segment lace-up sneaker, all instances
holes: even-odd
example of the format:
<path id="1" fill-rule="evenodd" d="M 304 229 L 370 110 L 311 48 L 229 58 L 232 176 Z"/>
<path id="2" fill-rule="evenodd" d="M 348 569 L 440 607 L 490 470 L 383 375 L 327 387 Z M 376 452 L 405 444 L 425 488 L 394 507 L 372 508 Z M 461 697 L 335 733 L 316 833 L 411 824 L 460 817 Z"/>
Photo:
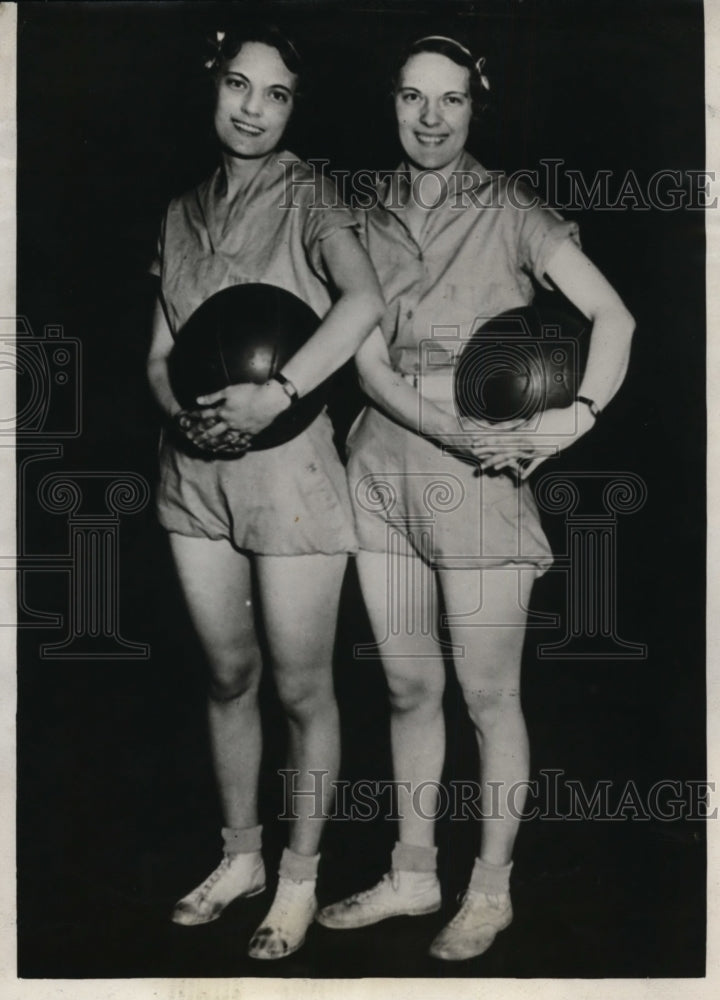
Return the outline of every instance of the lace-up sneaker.
<path id="1" fill-rule="evenodd" d="M 229 903 L 237 898 L 255 896 L 265 889 L 265 870 L 263 860 L 259 852 L 250 853 L 225 855 L 221 863 L 204 882 L 193 890 L 176 904 L 171 917 L 173 922 L 187 926 L 201 925 L 216 920 Z"/>
<path id="2" fill-rule="evenodd" d="M 282 958 L 298 950 L 304 942 L 309 925 L 313 922 L 317 909 L 317 903 L 315 895 L 315 879 L 297 881 L 280 875 L 274 901 L 266 917 L 251 939 L 248 951 L 249 956 L 256 959 L 270 960 Z"/>
<path id="3" fill-rule="evenodd" d="M 416 916 L 437 912 L 441 905 L 440 885 L 435 873 L 399 871 L 394 870 L 383 876 L 382 880 L 372 888 L 355 894 L 341 901 L 322 908 L 316 919 L 321 925 L 333 929 L 353 929 L 371 925 L 391 917 L 403 915 Z"/>
<path id="4" fill-rule="evenodd" d="M 463 960 L 477 956 L 485 952 L 491 945 L 499 931 L 507 927 L 512 922 L 513 912 L 509 894 L 486 894 L 469 888 L 463 897 L 460 910 L 436 937 L 430 947 L 430 955 L 436 958 L 447 960 Z"/>

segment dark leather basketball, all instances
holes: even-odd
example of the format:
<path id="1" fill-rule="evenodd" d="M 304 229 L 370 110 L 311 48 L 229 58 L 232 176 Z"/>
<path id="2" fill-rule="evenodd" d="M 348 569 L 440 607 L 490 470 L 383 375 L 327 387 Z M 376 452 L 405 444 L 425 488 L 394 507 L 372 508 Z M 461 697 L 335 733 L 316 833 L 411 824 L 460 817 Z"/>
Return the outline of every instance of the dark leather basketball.
<path id="1" fill-rule="evenodd" d="M 196 397 L 220 391 L 229 385 L 243 383 L 264 383 L 284 366 L 315 332 L 321 321 L 308 305 L 292 293 L 270 284 L 253 283 L 236 285 L 215 293 L 194 312 L 179 332 L 168 360 L 168 369 L 172 390 L 183 409 L 197 409 Z M 253 438 L 252 450 L 275 447 L 295 437 L 317 417 L 325 404 L 325 386 L 320 386 L 279 415 L 271 425 Z"/>
<path id="2" fill-rule="evenodd" d="M 578 390 L 586 362 L 591 323 L 580 312 L 561 305 L 549 304 L 541 307 L 530 305 L 509 310 L 484 323 L 474 333 L 463 349 L 456 364 L 454 385 L 455 405 L 459 415 L 477 420 L 496 422 L 514 419 L 528 419 L 546 409 L 570 405 Z"/>

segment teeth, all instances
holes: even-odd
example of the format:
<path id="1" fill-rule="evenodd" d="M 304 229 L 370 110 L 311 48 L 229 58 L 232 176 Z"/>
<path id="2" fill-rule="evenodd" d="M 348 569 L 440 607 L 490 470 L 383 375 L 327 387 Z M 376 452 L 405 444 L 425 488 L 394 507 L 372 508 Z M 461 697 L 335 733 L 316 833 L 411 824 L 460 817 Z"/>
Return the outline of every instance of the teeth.
<path id="1" fill-rule="evenodd" d="M 255 136 L 262 134 L 263 130 L 238 121 L 233 120 L 233 125 L 238 131 Z"/>
<path id="2" fill-rule="evenodd" d="M 445 136 L 426 135 L 424 134 L 416 133 L 416 138 L 421 144 L 432 145 L 438 145 L 445 141 Z"/>

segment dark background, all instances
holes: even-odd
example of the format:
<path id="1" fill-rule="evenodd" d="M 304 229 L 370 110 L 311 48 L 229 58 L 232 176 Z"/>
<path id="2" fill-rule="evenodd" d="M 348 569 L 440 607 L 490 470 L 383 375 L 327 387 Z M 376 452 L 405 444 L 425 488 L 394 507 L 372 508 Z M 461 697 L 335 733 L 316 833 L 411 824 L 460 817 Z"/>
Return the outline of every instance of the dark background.
<path id="1" fill-rule="evenodd" d="M 705 945 L 705 843 L 701 821 L 535 822 L 523 823 L 514 859 L 515 922 L 484 957 L 457 966 L 427 959 L 427 943 L 452 912 L 471 868 L 478 830 L 471 821 L 437 824 L 446 906 L 441 914 L 342 934 L 314 927 L 303 950 L 281 963 L 252 963 L 244 954 L 272 894 L 233 905 L 217 924 L 190 930 L 169 923 L 171 904 L 215 867 L 221 823 L 205 744 L 203 666 L 150 505 L 120 523 L 120 623 L 125 638 L 152 646 L 149 659 L 62 661 L 41 657 L 40 644 L 61 639 L 62 630 L 19 630 L 18 891 L 19 974 L 24 977 L 349 976 L 673 977 L 703 975 Z M 170 3 L 19 4 L 19 309 L 39 336 L 45 324 L 59 324 L 82 344 L 82 434 L 36 465 L 39 475 L 55 471 L 129 470 L 154 481 L 158 422 L 143 376 L 154 284 L 145 272 L 164 205 L 211 170 L 215 159 L 202 66 L 204 30 L 227 22 L 229 5 Z M 580 223 L 584 249 L 614 283 L 638 322 L 630 375 L 593 433 L 553 464 L 558 470 L 632 470 L 648 485 L 644 509 L 619 520 L 618 628 L 623 639 L 648 644 L 646 660 L 553 661 L 536 657 L 536 642 L 557 640 L 557 632 L 530 632 L 524 668 L 524 700 L 533 751 L 533 774 L 555 767 L 586 783 L 634 781 L 641 792 L 660 779 L 702 779 L 705 774 L 704 626 L 704 231 L 701 211 L 565 212 Z M 294 33 L 318 71 L 287 143 L 301 156 L 328 158 L 334 168 L 392 168 L 399 156 L 385 108 L 385 73 L 402 39 L 460 31 L 487 58 L 494 105 L 469 148 L 486 166 L 510 170 L 538 167 L 541 156 L 559 158 L 589 179 L 596 170 L 635 171 L 642 182 L 658 169 L 703 169 L 704 157 L 702 4 L 694 2 L 565 3 L 556 2 L 351 4 L 290 2 L 263 6 Z M 346 583 L 337 649 L 337 687 L 343 721 L 343 774 L 348 780 L 390 777 L 386 700 L 379 662 L 352 659 L 352 643 L 371 639 L 351 566 Z M 385 869 L 395 833 L 392 822 L 328 824 L 319 889 L 322 903 L 371 884 Z M 283 727 L 269 682 L 264 696 L 267 741 L 262 804 L 270 872 L 284 843 L 276 769 L 283 764 Z M 67 552 L 67 520 L 39 509 L 31 475 L 22 494 L 24 551 L 44 555 Z M 449 673 L 447 777 L 477 777 L 473 735 Z M 39 571 L 26 574 L 26 600 L 36 610 L 68 614 L 67 575 Z M 565 605 L 561 573 L 549 573 L 535 590 L 535 609 L 558 611 Z M 358 401 L 346 372 L 336 393 L 335 417 L 342 432 Z M 546 528 L 559 552 L 563 542 L 564 519 L 547 517 Z M 41 445 L 54 431 L 50 421 L 34 439 Z"/>

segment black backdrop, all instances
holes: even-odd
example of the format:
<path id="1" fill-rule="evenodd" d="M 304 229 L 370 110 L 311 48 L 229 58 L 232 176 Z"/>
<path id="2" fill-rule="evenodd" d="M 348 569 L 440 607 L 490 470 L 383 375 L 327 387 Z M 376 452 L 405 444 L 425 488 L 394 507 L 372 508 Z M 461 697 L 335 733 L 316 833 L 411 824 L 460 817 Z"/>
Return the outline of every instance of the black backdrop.
<path id="1" fill-rule="evenodd" d="M 68 549 L 68 521 L 38 504 L 38 480 L 47 473 L 130 472 L 153 483 L 158 423 L 143 377 L 154 285 L 145 272 L 166 200 L 202 178 L 215 158 L 200 63 L 203 31 L 227 20 L 229 6 L 177 3 L 21 3 L 19 9 L 19 311 L 38 335 L 47 324 L 60 325 L 81 347 L 82 432 L 74 438 L 53 436 L 68 415 L 54 408 L 42 429 L 20 441 L 19 457 L 37 457 L 21 472 L 22 547 L 42 564 L 25 574 L 19 634 L 18 806 L 19 970 L 24 977 L 467 975 L 504 976 L 697 976 L 704 970 L 704 828 L 700 821 L 529 822 L 520 830 L 515 867 L 516 922 L 482 959 L 449 968 L 425 958 L 426 944 L 449 912 L 471 866 L 478 831 L 471 821 L 439 822 L 438 837 L 447 908 L 426 923 L 408 920 L 343 936 L 316 927 L 301 953 L 266 970 L 245 958 L 246 943 L 269 898 L 236 905 L 218 924 L 188 932 L 167 922 L 171 903 L 208 872 L 216 859 L 219 817 L 204 739 L 202 662 L 185 616 L 151 504 L 118 520 L 119 617 L 125 639 L 150 645 L 146 659 L 52 658 L 40 646 L 62 639 L 63 627 L 39 629 L 33 611 L 69 615 L 68 574 L 56 571 Z M 532 743 L 534 776 L 555 767 L 591 786 L 602 779 L 646 791 L 656 780 L 699 780 L 705 776 L 704 687 L 704 227 L 700 211 L 567 211 L 580 224 L 584 248 L 616 286 L 638 321 L 630 375 L 594 432 L 553 465 L 562 470 L 632 471 L 646 482 L 648 502 L 618 523 L 618 626 L 621 637 L 647 645 L 647 658 L 636 660 L 541 661 L 535 643 L 558 635 L 533 632 L 524 667 L 524 701 Z M 385 108 L 385 71 L 402 39 L 461 29 L 487 59 L 494 105 L 470 148 L 486 166 L 514 170 L 558 158 L 588 178 L 602 168 L 621 178 L 632 168 L 643 185 L 657 169 L 696 170 L 704 166 L 702 5 L 686 2 L 349 3 L 294 1 L 263 5 L 294 32 L 316 67 L 316 79 L 295 123 L 292 148 L 302 156 L 327 158 L 334 169 L 388 169 L 399 157 Z M 346 582 L 337 651 L 337 686 L 343 722 L 343 778 L 388 778 L 387 713 L 380 664 L 352 658 L 352 643 L 370 639 L 351 566 Z M 325 836 L 321 902 L 370 884 L 383 870 L 394 835 L 392 822 L 330 823 Z M 282 727 L 269 683 L 264 698 L 268 739 L 263 770 L 263 812 L 271 865 L 283 843 L 277 768 L 282 765 Z M 450 675 L 446 706 L 450 723 L 446 776 L 473 778 L 476 765 L 473 739 Z M 359 400 L 346 371 L 336 392 L 335 415 L 341 433 Z M 550 573 L 533 598 L 538 611 L 563 608 L 561 575 Z M 553 544 L 563 545 L 563 518 L 546 518 Z"/>

